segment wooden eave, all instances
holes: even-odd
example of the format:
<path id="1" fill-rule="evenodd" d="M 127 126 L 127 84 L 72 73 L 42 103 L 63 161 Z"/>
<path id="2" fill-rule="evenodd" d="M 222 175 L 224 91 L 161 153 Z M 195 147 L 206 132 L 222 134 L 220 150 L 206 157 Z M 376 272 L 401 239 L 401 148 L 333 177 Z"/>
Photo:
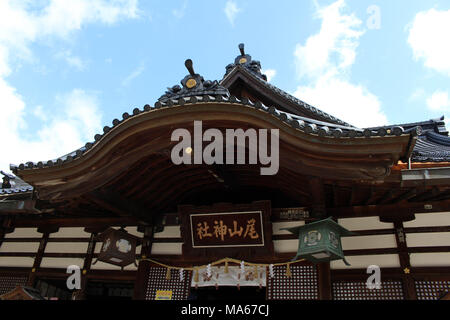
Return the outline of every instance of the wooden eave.
<path id="1" fill-rule="evenodd" d="M 280 130 L 280 168 L 301 174 L 336 180 L 363 181 L 382 181 L 389 175 L 391 167 L 407 154 L 411 143 L 411 136 L 407 134 L 398 136 L 345 138 L 322 137 L 315 134 L 308 134 L 297 128 L 264 111 L 238 103 L 222 102 L 204 102 L 153 109 L 136 115 L 125 120 L 110 130 L 80 157 L 57 166 L 19 170 L 16 174 L 33 186 L 39 199 L 55 201 L 80 196 L 113 182 L 119 175 L 123 174 L 134 164 L 147 157 L 157 156 L 170 160 L 170 150 L 175 143 L 170 143 L 170 133 L 177 128 L 191 128 L 194 120 L 203 120 L 203 130 L 210 128 L 263 128 Z M 207 179 L 192 173 L 201 169 L 197 165 L 190 168 L 184 168 L 187 186 L 203 185 L 202 181 L 196 182 L 188 178 L 191 171 L 194 179 Z M 180 170 L 179 166 L 172 165 L 166 169 L 166 174 L 174 170 Z M 157 170 L 157 165 L 152 169 Z"/>

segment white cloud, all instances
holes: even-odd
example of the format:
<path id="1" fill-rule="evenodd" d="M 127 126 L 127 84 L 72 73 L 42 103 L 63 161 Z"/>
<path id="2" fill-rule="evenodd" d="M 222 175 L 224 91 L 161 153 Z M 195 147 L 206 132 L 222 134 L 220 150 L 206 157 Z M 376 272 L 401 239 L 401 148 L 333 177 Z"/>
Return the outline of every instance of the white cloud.
<path id="1" fill-rule="evenodd" d="M 298 87 L 294 95 L 298 97 L 318 108 L 344 121 L 359 127 L 367 127 L 378 126 L 387 124 L 387 119 L 380 107 L 381 104 L 378 98 L 367 90 L 364 86 L 352 84 L 345 80 L 340 79 L 336 77 L 321 77 L 312 85 Z"/>
<path id="2" fill-rule="evenodd" d="M 267 76 L 267 81 L 270 82 L 274 78 L 276 74 L 276 70 L 274 69 L 264 69 L 266 70 L 261 70 L 261 72 Z"/>
<path id="3" fill-rule="evenodd" d="M 37 19 L 43 33 L 53 35 L 66 36 L 72 31 L 81 29 L 86 23 L 99 22 L 107 24 L 112 24 L 123 18 L 138 18 L 137 0 L 116 0 L 112 1 L 100 0 L 80 0 L 76 1 L 56 0 L 52 0 L 48 6 L 43 11 L 43 15 Z"/>
<path id="4" fill-rule="evenodd" d="M 447 91 L 436 90 L 426 101 L 426 105 L 427 103 L 428 108 L 434 111 L 450 111 L 450 99 Z"/>
<path id="5" fill-rule="evenodd" d="M 63 50 L 65 51 L 61 51 L 56 54 L 56 57 L 62 59 L 66 61 L 68 65 L 80 71 L 81 71 L 85 70 L 87 66 L 85 61 L 83 61 L 80 57 L 76 56 L 74 56 L 70 50 Z"/>
<path id="6" fill-rule="evenodd" d="M 416 101 L 424 97 L 425 93 L 425 90 L 422 88 L 418 88 L 412 93 L 408 100 L 411 102 L 412 101 Z"/>
<path id="7" fill-rule="evenodd" d="M 34 58 L 29 46 L 34 42 L 50 37 L 55 37 L 67 39 L 71 33 L 80 29 L 90 23 L 97 22 L 109 25 L 122 19 L 137 18 L 139 13 L 137 6 L 137 0 L 80 0 L 76 1 L 54 0 L 46 1 L 45 6 L 37 7 L 44 2 L 37 3 L 31 1 L 1 0 L 0 5 L 0 128 L 2 128 L 2 150 L 6 150 L 0 157 L 0 169 L 9 170 L 9 163 L 18 163 L 29 161 L 45 160 L 63 155 L 80 147 L 87 141 L 93 141 L 93 135 L 101 129 L 101 112 L 96 94 L 79 89 L 75 89 L 70 92 L 56 97 L 60 109 L 55 113 L 50 113 L 43 105 L 30 110 L 26 105 L 23 98 L 12 85 L 8 83 L 7 78 L 14 70 L 15 64 L 20 64 L 22 60 L 29 61 Z M 25 114 L 31 114 L 41 121 L 41 128 L 31 139 L 25 132 L 27 125 L 25 118 Z M 65 57 L 68 63 L 76 67 L 82 67 L 84 63 L 68 53 Z"/>
<path id="8" fill-rule="evenodd" d="M 143 63 L 135 69 L 127 76 L 125 78 L 122 82 L 122 86 L 127 86 L 136 78 L 142 74 L 142 73 L 145 69 L 145 65 Z"/>
<path id="9" fill-rule="evenodd" d="M 345 0 L 339 0 L 334 3 L 326 7 L 318 7 L 317 18 L 322 19 L 322 24 L 319 33 L 309 37 L 304 45 L 298 44 L 295 51 L 297 69 L 300 76 L 314 77 L 319 76 L 326 72 L 328 73 L 332 72 L 333 74 L 344 71 L 354 63 L 356 55 L 356 49 L 359 43 L 358 40 L 363 33 L 359 28 L 363 22 L 352 14 L 347 16 L 341 12 L 346 7 Z"/>
<path id="10" fill-rule="evenodd" d="M 49 4 L 40 10 L 31 10 L 33 2 L 27 1 L 4 0 L 6 1 L 0 1 L 0 76 L 4 76 L 9 74 L 11 70 L 10 68 L 11 58 L 10 52 L 14 49 L 14 55 L 22 59 L 30 58 L 31 53 L 28 47 L 30 43 L 46 37 L 58 37 L 67 38 L 71 32 L 78 30 L 87 24 L 95 22 L 99 22 L 107 24 L 112 24 L 122 19 L 129 18 L 137 18 L 139 12 L 137 6 L 137 0 L 116 0 L 112 1 L 100 0 L 75 0 L 71 1 L 59 0 L 50 0 Z"/>
<path id="11" fill-rule="evenodd" d="M 187 7 L 187 1 L 185 1 L 184 0 L 183 5 L 181 8 L 175 9 L 172 10 L 172 14 L 178 19 L 182 19 L 180 18 L 184 17 Z"/>
<path id="12" fill-rule="evenodd" d="M 306 84 L 298 87 L 294 93 L 298 98 L 319 108 L 324 111 L 358 127 L 367 127 L 387 124 L 387 118 L 381 110 L 381 104 L 378 98 L 361 84 L 354 84 L 348 80 L 351 68 L 355 61 L 357 48 L 359 44 L 359 39 L 365 32 L 361 29 L 362 23 L 354 14 L 343 14 L 346 4 L 344 0 L 338 0 L 324 8 L 317 5 L 317 13 L 316 17 L 322 20 L 320 31 L 307 39 L 304 45 L 298 43 L 294 53 L 296 60 L 297 74 Z"/>
<path id="13" fill-rule="evenodd" d="M 46 121 L 48 120 L 47 114 L 44 111 L 44 109 L 42 105 L 38 105 L 32 112 L 34 116 L 38 118 L 39 120 Z"/>
<path id="14" fill-rule="evenodd" d="M 425 66 L 444 74 L 450 76 L 450 43 L 447 38 L 448 32 L 446 31 L 450 30 L 450 10 L 442 11 L 434 9 L 430 9 L 430 10 L 417 13 L 413 21 L 410 25 L 409 30 L 408 42 L 412 49 L 415 59 L 423 61 Z"/>
<path id="15" fill-rule="evenodd" d="M 9 163 L 18 164 L 24 162 L 46 160 L 61 156 L 82 146 L 88 141 L 92 141 L 95 134 L 101 131 L 101 114 L 98 100 L 95 94 L 79 89 L 75 89 L 68 93 L 56 97 L 56 101 L 61 111 L 57 113 L 50 113 L 40 105 L 34 110 L 33 114 L 41 119 L 42 128 L 31 139 L 25 138 L 21 131 L 27 128 L 24 118 L 25 105 L 21 98 L 12 89 L 9 93 L 0 91 L 1 100 L 7 102 L 10 108 L 3 110 L 0 119 L 0 125 L 4 130 L 2 138 L 2 148 L 7 151 L 7 156 L 0 157 L 0 168 L 4 170 L 9 169 Z M 9 86 L 0 85 L 0 90 Z"/>
<path id="16" fill-rule="evenodd" d="M 241 10 L 233 0 L 228 0 L 226 3 L 224 10 L 226 16 L 231 25 L 234 26 L 234 24 L 237 14 L 242 11 Z"/>

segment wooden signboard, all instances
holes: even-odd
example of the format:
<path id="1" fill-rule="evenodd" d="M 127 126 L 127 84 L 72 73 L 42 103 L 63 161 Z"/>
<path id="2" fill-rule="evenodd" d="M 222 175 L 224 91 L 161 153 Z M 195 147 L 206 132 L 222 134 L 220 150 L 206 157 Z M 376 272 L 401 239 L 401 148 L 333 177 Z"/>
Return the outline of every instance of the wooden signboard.
<path id="1" fill-rule="evenodd" d="M 263 226 L 262 211 L 248 211 L 246 212 L 229 212 L 219 213 L 197 214 L 191 214 L 190 219 L 192 247 L 195 248 L 230 247 L 264 246 L 264 233 Z"/>
<path id="2" fill-rule="evenodd" d="M 180 218 L 182 222 L 181 234 L 184 241 L 183 246 L 183 255 L 200 256 L 229 257 L 249 259 L 249 255 L 273 255 L 272 232 L 272 226 L 270 220 L 271 208 L 270 201 L 259 201 L 248 204 L 237 205 L 229 204 L 218 204 L 211 206 L 204 206 L 200 207 L 190 206 L 180 206 L 179 209 Z"/>
<path id="3" fill-rule="evenodd" d="M 156 290 L 155 300 L 172 300 L 173 291 L 171 290 Z"/>

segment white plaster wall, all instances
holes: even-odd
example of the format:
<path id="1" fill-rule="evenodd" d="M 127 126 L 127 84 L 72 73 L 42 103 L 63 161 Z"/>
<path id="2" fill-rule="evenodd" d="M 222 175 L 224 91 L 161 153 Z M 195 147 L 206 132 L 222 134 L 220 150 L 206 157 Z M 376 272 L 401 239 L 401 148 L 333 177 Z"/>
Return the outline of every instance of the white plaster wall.
<path id="1" fill-rule="evenodd" d="M 440 233 L 407 233 L 406 235 L 407 247 L 415 247 L 438 246 L 450 246 L 450 232 L 442 232 Z"/>
<path id="2" fill-rule="evenodd" d="M 366 230 L 389 229 L 393 229 L 394 227 L 393 223 L 388 223 L 380 222 L 379 217 L 374 216 L 372 217 L 348 218 L 338 219 L 338 223 L 343 227 L 347 229 L 352 231 L 361 230 Z"/>
<path id="3" fill-rule="evenodd" d="M 450 253 L 412 253 L 414 254 L 410 254 L 410 261 L 412 266 L 415 267 L 431 267 L 450 266 Z"/>
<path id="4" fill-rule="evenodd" d="M 279 229 L 286 228 L 290 228 L 305 225 L 305 222 L 303 221 L 298 221 L 292 222 L 294 221 L 291 221 L 287 222 L 276 222 L 272 223 L 272 231 L 273 235 L 280 235 L 287 234 L 291 234 L 289 231 L 285 230 L 281 230 Z"/>
<path id="5" fill-rule="evenodd" d="M 351 256 L 345 258 L 352 266 L 346 266 L 342 260 L 335 260 L 330 263 L 330 269 L 365 269 L 371 265 L 378 265 L 381 269 L 381 276 L 383 271 L 382 269 L 383 267 L 388 268 L 400 267 L 399 255 L 395 254 L 389 254 L 385 255 L 373 255 Z"/>
<path id="6" fill-rule="evenodd" d="M 28 243 L 22 242 L 3 242 L 1 246 L 0 247 L 0 252 L 29 252 L 36 253 L 38 250 L 39 246 L 39 242 L 32 242 Z M 0 257 L 0 260 L 4 258 L 5 257 Z"/>
<path id="7" fill-rule="evenodd" d="M 156 233 L 154 234 L 154 238 L 177 238 L 181 237 L 180 226 L 165 226 L 163 232 Z"/>
<path id="8" fill-rule="evenodd" d="M 58 232 L 50 234 L 50 238 L 89 238 L 91 234 L 84 231 L 84 227 L 71 227 L 69 228 L 60 228 Z"/>
<path id="9" fill-rule="evenodd" d="M 417 227 L 440 226 L 450 226 L 450 212 L 437 212 L 435 213 L 419 213 L 415 214 L 415 220 L 410 221 L 404 223 L 404 227 Z"/>
<path id="10" fill-rule="evenodd" d="M 42 234 L 38 232 L 37 233 L 37 228 L 15 228 L 13 232 L 5 235 L 5 238 L 41 238 L 42 236 Z"/>
<path id="11" fill-rule="evenodd" d="M 341 238 L 342 244 L 344 250 L 370 249 L 383 248 L 396 248 L 397 246 L 396 242 L 395 235 L 379 235 L 363 236 L 359 236 L 345 237 Z"/>
<path id="12" fill-rule="evenodd" d="M 158 254 L 177 255 L 181 255 L 182 253 L 182 243 L 153 243 L 152 247 L 151 254 Z"/>
<path id="13" fill-rule="evenodd" d="M 1 257 L 0 260 L 0 267 L 32 267 L 34 262 L 34 258 L 30 257 Z"/>
<path id="14" fill-rule="evenodd" d="M 77 243 L 67 242 L 69 243 L 62 242 L 58 243 L 52 242 L 48 242 L 45 249 L 45 253 L 81 253 L 85 254 L 87 251 L 88 246 L 88 242 L 81 242 Z"/>
<path id="15" fill-rule="evenodd" d="M 41 266 L 43 268 L 61 268 L 65 269 L 69 266 L 72 265 L 76 265 L 82 268 L 84 260 L 81 258 L 53 258 L 45 257 L 42 259 Z"/>

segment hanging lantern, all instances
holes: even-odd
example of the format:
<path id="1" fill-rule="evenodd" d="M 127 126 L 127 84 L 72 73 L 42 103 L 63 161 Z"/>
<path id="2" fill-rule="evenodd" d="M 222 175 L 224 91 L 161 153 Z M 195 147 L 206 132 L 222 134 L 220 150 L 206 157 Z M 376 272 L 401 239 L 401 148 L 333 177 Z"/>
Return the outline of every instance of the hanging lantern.
<path id="1" fill-rule="evenodd" d="M 96 239 L 103 242 L 100 252 L 97 259 L 94 264 L 99 261 L 119 266 L 123 268 L 132 263 L 136 264 L 135 256 L 136 246 L 140 245 L 140 240 L 139 238 L 128 233 L 122 228 L 118 230 L 113 228 L 109 228 L 98 236 Z"/>
<path id="2" fill-rule="evenodd" d="M 298 236 L 299 244 L 297 254 L 293 260 L 304 258 L 314 263 L 325 262 L 342 259 L 347 266 L 351 265 L 345 260 L 342 248 L 341 237 L 355 235 L 355 233 L 349 231 L 338 224 L 330 216 L 329 218 L 311 223 L 301 226 L 289 228 L 282 228 Z"/>

